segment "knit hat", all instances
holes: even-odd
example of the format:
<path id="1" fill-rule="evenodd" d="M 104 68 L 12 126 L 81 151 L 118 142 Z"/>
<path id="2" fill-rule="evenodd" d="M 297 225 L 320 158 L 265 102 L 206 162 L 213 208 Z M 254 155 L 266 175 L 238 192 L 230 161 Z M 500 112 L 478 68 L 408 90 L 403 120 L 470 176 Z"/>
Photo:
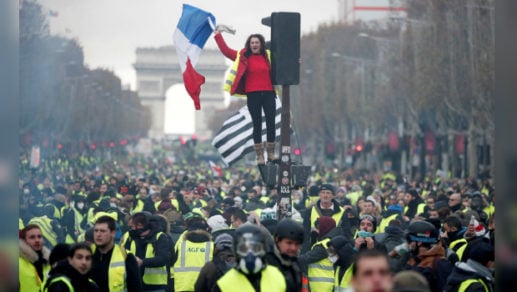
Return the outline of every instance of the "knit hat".
<path id="1" fill-rule="evenodd" d="M 333 186 L 330 184 L 322 184 L 319 191 L 327 190 L 332 192 L 332 194 L 335 194 L 335 190 Z"/>
<path id="2" fill-rule="evenodd" d="M 336 227 L 336 223 L 334 219 L 332 217 L 324 216 L 320 216 L 316 221 L 316 227 L 318 228 L 320 237 L 325 235 L 331 230 Z"/>
<path id="3" fill-rule="evenodd" d="M 359 222 L 366 220 L 370 221 L 373 225 L 373 230 L 375 231 L 377 227 L 377 220 L 374 216 L 367 214 L 365 214 L 359 217 L 360 221 Z"/>
<path id="4" fill-rule="evenodd" d="M 216 237 L 214 242 L 215 246 L 216 249 L 221 250 L 225 248 L 230 248 L 230 250 L 233 246 L 233 241 L 234 241 L 233 237 L 230 234 L 226 233 L 222 233 Z"/>
<path id="5" fill-rule="evenodd" d="M 207 223 L 210 227 L 211 228 L 211 232 L 213 233 L 220 230 L 229 228 L 229 227 L 226 222 L 225 218 L 221 215 L 215 215 L 208 218 Z"/>
<path id="6" fill-rule="evenodd" d="M 318 186 L 314 185 L 310 187 L 308 192 L 309 196 L 313 197 L 317 197 L 320 190 L 320 188 Z"/>

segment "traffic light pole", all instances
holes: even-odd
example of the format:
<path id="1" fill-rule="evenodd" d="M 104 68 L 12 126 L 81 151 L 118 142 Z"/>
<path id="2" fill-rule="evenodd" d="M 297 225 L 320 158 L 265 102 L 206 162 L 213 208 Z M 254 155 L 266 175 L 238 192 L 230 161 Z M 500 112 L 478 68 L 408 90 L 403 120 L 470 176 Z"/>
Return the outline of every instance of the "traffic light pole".
<path id="1" fill-rule="evenodd" d="M 278 193 L 279 195 L 277 207 L 277 218 L 280 220 L 285 217 L 291 218 L 292 214 L 291 187 L 291 176 L 292 178 L 291 169 L 291 159 L 290 130 L 290 90 L 289 85 L 282 85 L 282 101 L 281 124 L 280 158 L 278 176 Z"/>

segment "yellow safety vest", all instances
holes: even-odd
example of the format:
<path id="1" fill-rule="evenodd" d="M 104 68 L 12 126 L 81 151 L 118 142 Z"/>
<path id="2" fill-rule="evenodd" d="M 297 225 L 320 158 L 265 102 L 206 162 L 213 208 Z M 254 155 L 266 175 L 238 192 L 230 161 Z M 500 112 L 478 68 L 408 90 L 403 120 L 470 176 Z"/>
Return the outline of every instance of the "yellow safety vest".
<path id="1" fill-rule="evenodd" d="M 68 277 L 64 276 L 59 276 L 55 278 L 50 280 L 50 281 L 47 286 L 46 284 L 43 290 L 45 292 L 47 292 L 49 287 L 54 283 L 62 281 L 63 282 L 66 284 L 70 292 L 74 292 L 75 290 L 72 284 L 71 285 L 71 281 Z M 96 284 L 92 279 L 88 279 L 90 283 L 95 284 L 96 286 Z M 83 288 L 85 287 L 80 287 Z"/>
<path id="2" fill-rule="evenodd" d="M 470 279 L 463 281 L 460 285 L 457 292 L 465 292 L 471 284 L 476 283 L 481 283 L 485 290 L 485 291 L 489 292 L 490 291 L 486 285 L 482 280 L 478 279 Z"/>
<path id="3" fill-rule="evenodd" d="M 127 291 L 126 280 L 127 276 L 126 271 L 125 261 L 127 257 L 126 250 L 121 247 L 115 243 L 111 257 L 110 262 L 108 273 L 108 277 L 109 291 L 114 292 Z M 95 253 L 96 246 L 94 243 L 92 246 L 92 253 Z"/>
<path id="4" fill-rule="evenodd" d="M 177 200 L 178 199 L 170 199 L 171 203 L 176 209 L 177 210 L 179 211 L 179 204 Z M 154 204 L 155 210 L 158 210 L 158 207 L 162 201 L 161 199 L 160 201 L 158 201 Z M 143 209 L 143 204 L 142 207 Z"/>
<path id="5" fill-rule="evenodd" d="M 42 216 L 40 217 L 36 217 L 32 218 L 29 222 L 29 224 L 35 224 L 39 226 L 41 230 L 43 236 L 48 243 L 53 247 L 59 242 L 57 242 L 58 240 L 57 235 L 53 230 L 51 223 L 51 219 L 46 216 Z"/>
<path id="6" fill-rule="evenodd" d="M 174 265 L 174 280 L 175 278 L 174 287 L 175 291 L 194 291 L 194 286 L 200 271 L 203 266 L 212 259 L 213 242 L 209 241 L 205 242 L 193 242 L 183 239 L 178 250 L 178 258 Z"/>
<path id="7" fill-rule="evenodd" d="M 143 211 L 144 206 L 144 202 L 142 200 L 138 199 L 136 201 L 135 199 L 136 205 L 131 211 L 130 209 L 130 214 L 132 215 Z"/>
<path id="8" fill-rule="evenodd" d="M 420 214 L 424 213 L 425 207 L 425 203 L 422 203 L 418 204 L 417 208 L 417 212 L 416 212 L 415 216 Z M 404 214 L 408 212 L 409 206 L 405 206 L 404 209 Z"/>
<path id="9" fill-rule="evenodd" d="M 147 285 L 167 285 L 168 282 L 168 278 L 166 265 L 159 267 L 145 267 L 143 275 L 143 283 Z M 145 258 L 154 258 L 155 254 L 154 247 L 152 243 L 147 243 L 146 250 Z M 134 241 L 132 241 L 130 247 L 130 252 L 136 255 L 136 245 Z M 158 232 L 156 235 L 156 241 L 161 236 L 168 236 L 162 232 Z"/>
<path id="10" fill-rule="evenodd" d="M 19 266 L 18 264 L 19 272 L 19 276 L 20 292 L 29 292 L 40 291 L 43 286 L 42 284 L 47 280 L 47 276 L 51 266 L 47 264 L 43 264 L 43 279 L 40 278 L 38 274 L 36 269 L 32 263 L 24 258 L 19 257 Z"/>
<path id="11" fill-rule="evenodd" d="M 332 262 L 326 257 L 325 258 L 317 262 L 308 265 L 308 272 L 309 284 L 311 291 L 332 291 L 334 286 L 334 271 Z M 330 238 L 326 238 L 317 242 L 312 246 L 311 250 L 315 248 L 318 245 L 322 245 L 326 249 Z"/>
<path id="12" fill-rule="evenodd" d="M 458 239 L 450 243 L 449 248 L 455 251 L 455 252 L 458 256 L 459 260 L 461 260 L 464 252 L 467 246 L 467 240 L 463 238 L 459 239 Z M 463 245 L 462 245 L 457 248 L 455 248 L 457 245 L 462 244 L 463 242 Z"/>
<path id="13" fill-rule="evenodd" d="M 351 281 L 353 275 L 352 274 L 353 264 L 351 264 L 347 270 L 345 272 L 340 282 L 338 278 L 341 267 L 339 265 L 337 268 L 335 274 L 334 281 L 334 291 L 336 292 L 345 291 L 347 287 L 348 289 L 350 286 Z"/>
<path id="14" fill-rule="evenodd" d="M 311 218 L 310 225 L 311 223 L 311 228 L 314 228 L 315 227 L 314 223 L 321 215 L 319 212 L 319 210 L 316 205 L 312 207 L 311 214 Z M 344 212 L 343 208 L 339 206 L 340 212 L 333 214 L 332 217 L 334 220 L 336 224 L 336 226 L 339 226 L 341 221 L 341 218 Z"/>
<path id="15" fill-rule="evenodd" d="M 256 292 L 255 288 L 251 284 L 245 275 L 235 269 L 231 269 L 222 276 L 217 282 L 219 289 L 223 292 L 231 291 L 248 292 Z M 267 265 L 265 269 L 261 271 L 260 288 L 260 292 L 273 292 L 280 291 L 285 292 L 287 287 L 285 279 L 282 273 L 275 266 Z"/>
<path id="16" fill-rule="evenodd" d="M 351 203 L 354 207 L 356 205 L 359 198 L 362 194 L 362 191 L 357 191 L 353 192 L 349 192 L 346 196 L 351 202 Z"/>
<path id="17" fill-rule="evenodd" d="M 384 232 L 386 227 L 388 226 L 389 222 L 397 218 L 398 214 L 393 214 L 387 217 L 382 219 L 377 229 L 376 233 L 380 233 Z"/>

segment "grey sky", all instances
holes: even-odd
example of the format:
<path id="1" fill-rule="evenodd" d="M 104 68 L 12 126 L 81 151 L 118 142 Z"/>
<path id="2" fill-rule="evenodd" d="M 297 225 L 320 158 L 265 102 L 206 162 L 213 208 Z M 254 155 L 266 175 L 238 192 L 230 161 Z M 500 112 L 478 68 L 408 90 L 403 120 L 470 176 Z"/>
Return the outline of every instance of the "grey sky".
<path id="1" fill-rule="evenodd" d="M 58 17 L 48 17 L 52 33 L 58 34 L 79 39 L 84 49 L 86 64 L 92 68 L 102 67 L 113 70 L 122 80 L 122 84 L 130 84 L 134 90 L 135 75 L 132 65 L 135 60 L 135 48 L 140 47 L 157 47 L 165 45 L 172 45 L 172 36 L 181 14 L 182 3 L 186 3 L 211 12 L 216 18 L 216 22 L 231 25 L 238 30 L 235 36 L 230 35 L 226 37 L 228 44 L 236 49 L 242 47 L 247 36 L 252 33 L 261 33 L 268 37 L 270 33 L 269 28 L 261 24 L 261 19 L 269 15 L 273 12 L 299 12 L 301 16 L 301 22 L 302 34 L 317 30 L 319 25 L 336 21 L 338 0 L 260 0 L 256 1 L 238 0 L 193 0 L 188 2 L 169 0 L 38 0 L 47 9 L 58 11 Z M 215 47 L 215 42 L 211 37 L 205 47 Z"/>

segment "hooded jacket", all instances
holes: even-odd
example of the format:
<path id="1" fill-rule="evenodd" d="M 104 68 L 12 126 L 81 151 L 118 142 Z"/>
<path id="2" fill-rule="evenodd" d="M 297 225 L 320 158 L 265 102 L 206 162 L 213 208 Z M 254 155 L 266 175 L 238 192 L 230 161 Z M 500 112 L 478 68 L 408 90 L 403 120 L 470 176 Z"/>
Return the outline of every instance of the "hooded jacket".
<path id="1" fill-rule="evenodd" d="M 385 246 L 387 251 L 390 252 L 397 246 L 406 242 L 405 238 L 406 234 L 402 228 L 395 226 L 388 226 L 385 230 L 386 236 L 382 242 Z M 395 273 L 403 270 L 405 262 L 404 261 L 404 257 L 400 255 L 395 256 L 388 258 L 391 270 Z"/>
<path id="2" fill-rule="evenodd" d="M 274 244 L 273 250 L 268 252 L 266 255 L 266 260 L 267 264 L 277 267 L 282 273 L 286 281 L 287 291 L 301 291 L 302 285 L 302 271 L 299 263 L 297 258 L 288 256 L 282 255 L 276 244 Z"/>
<path id="3" fill-rule="evenodd" d="M 447 281 L 446 291 L 458 291 L 461 283 L 469 279 L 474 279 L 481 280 L 486 286 L 490 292 L 494 290 L 494 278 L 492 274 L 489 269 L 478 262 L 470 259 L 465 262 L 457 262 L 450 276 Z M 481 283 L 477 282 L 470 285 L 466 291 L 471 292 L 483 291 L 487 291 Z"/>
<path id="4" fill-rule="evenodd" d="M 38 253 L 31 248 L 24 240 L 20 239 L 19 242 L 19 273 L 20 291 L 38 291 L 47 278 L 47 274 L 50 269 L 48 262 L 50 250 L 44 246 L 40 254 Z M 35 266 L 41 267 L 39 271 Z"/>

